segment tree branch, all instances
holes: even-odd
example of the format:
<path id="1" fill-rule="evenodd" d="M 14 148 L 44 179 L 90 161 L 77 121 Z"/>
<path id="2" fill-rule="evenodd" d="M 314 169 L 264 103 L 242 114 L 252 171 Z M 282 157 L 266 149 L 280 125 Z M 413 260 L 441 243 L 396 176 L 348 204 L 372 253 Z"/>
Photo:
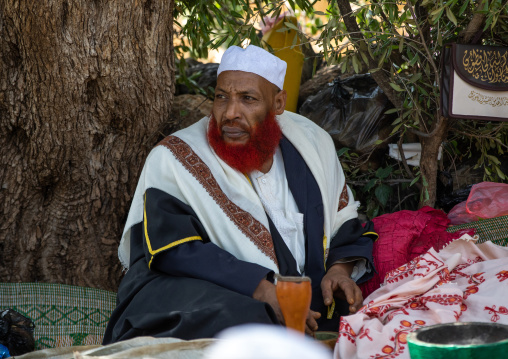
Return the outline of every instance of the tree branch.
<path id="1" fill-rule="evenodd" d="M 477 12 L 484 6 L 485 0 L 479 2 L 475 10 L 473 17 L 465 29 L 460 32 L 459 37 L 459 42 L 463 44 L 469 44 L 473 39 L 477 33 L 481 32 L 483 33 L 482 27 L 486 17 L 484 13 Z"/>
<path id="2" fill-rule="evenodd" d="M 360 30 L 352 11 L 349 0 L 338 0 L 337 5 L 342 16 L 345 25 L 352 38 L 352 43 L 364 44 L 364 46 L 369 46 Z M 403 104 L 401 99 L 396 91 L 389 85 L 390 81 L 389 77 L 381 71 L 377 71 L 370 74 L 383 91 L 392 104 L 397 108 L 402 108 Z M 377 68 L 377 63 L 369 56 L 369 68 Z M 353 34 L 357 34 L 357 36 L 353 37 Z"/>

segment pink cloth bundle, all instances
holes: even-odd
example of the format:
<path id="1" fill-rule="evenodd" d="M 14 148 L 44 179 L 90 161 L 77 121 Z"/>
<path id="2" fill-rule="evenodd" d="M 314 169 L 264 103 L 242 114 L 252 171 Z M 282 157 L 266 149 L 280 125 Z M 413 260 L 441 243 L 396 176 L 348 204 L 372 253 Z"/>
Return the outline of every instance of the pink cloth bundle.
<path id="1" fill-rule="evenodd" d="M 440 323 L 457 322 L 493 322 L 508 324 L 508 308 L 506 301 L 508 294 L 508 248 L 495 245 L 489 242 L 476 245 L 475 242 L 458 239 L 439 252 L 432 248 L 422 255 L 388 273 L 382 286 L 365 299 L 366 305 L 355 314 L 341 318 L 339 336 L 334 353 L 334 359 L 343 358 L 409 358 L 409 354 L 406 336 L 411 332 L 421 327 Z"/>

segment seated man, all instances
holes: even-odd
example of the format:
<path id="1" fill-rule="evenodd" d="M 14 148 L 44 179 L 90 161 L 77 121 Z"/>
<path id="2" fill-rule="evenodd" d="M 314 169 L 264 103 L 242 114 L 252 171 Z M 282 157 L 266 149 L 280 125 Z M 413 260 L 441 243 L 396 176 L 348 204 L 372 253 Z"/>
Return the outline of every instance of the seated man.
<path id="1" fill-rule="evenodd" d="M 211 337 L 225 328 L 244 323 L 283 323 L 275 292 L 274 274 L 297 276 L 305 275 L 311 277 L 313 294 L 311 309 L 307 317 L 307 332 L 338 329 L 339 315 L 357 311 L 362 305 L 362 294 L 355 282 L 365 281 L 373 274 L 372 251 L 374 234 L 369 223 L 364 229 L 357 218 L 357 205 L 347 185 L 330 136 L 314 123 L 296 114 L 284 111 L 286 96 L 283 85 L 287 64 L 263 49 L 252 45 L 244 49 L 234 46 L 226 50 L 219 68 L 212 114 L 193 125 L 166 138 L 151 151 L 144 166 L 131 207 L 119 250 L 120 259 L 128 270 L 118 290 L 118 305 L 109 322 L 104 339 L 105 344 L 140 336 L 175 337 L 185 339 Z M 345 299 L 341 314 L 335 306 L 334 297 Z"/>

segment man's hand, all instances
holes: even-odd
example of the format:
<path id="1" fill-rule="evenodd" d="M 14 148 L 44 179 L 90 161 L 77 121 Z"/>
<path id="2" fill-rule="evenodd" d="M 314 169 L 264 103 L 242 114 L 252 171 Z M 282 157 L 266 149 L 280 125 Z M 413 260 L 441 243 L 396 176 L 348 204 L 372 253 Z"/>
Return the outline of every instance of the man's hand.
<path id="1" fill-rule="evenodd" d="M 253 294 L 252 297 L 257 300 L 268 303 L 273 309 L 279 320 L 281 324 L 285 324 L 285 322 L 277 299 L 276 292 L 276 286 L 268 280 L 263 279 L 259 284 Z"/>
<path id="2" fill-rule="evenodd" d="M 310 335 L 313 336 L 318 327 L 316 320 L 320 318 L 321 316 L 320 312 L 315 312 L 311 310 L 309 310 L 306 321 L 305 332 Z"/>
<path id="3" fill-rule="evenodd" d="M 350 314 L 353 314 L 362 307 L 363 299 L 362 293 L 360 289 L 350 277 L 350 275 L 354 266 L 354 262 L 348 263 L 339 263 L 335 264 L 329 268 L 321 283 L 321 287 L 325 305 L 331 305 L 334 296 L 348 301 Z"/>

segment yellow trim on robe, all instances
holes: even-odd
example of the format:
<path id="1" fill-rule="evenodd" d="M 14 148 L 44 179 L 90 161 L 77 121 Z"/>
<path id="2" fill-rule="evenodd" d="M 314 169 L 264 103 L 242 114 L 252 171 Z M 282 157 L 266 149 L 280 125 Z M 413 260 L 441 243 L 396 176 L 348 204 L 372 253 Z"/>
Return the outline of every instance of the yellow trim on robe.
<path id="1" fill-rule="evenodd" d="M 244 175 L 252 187 L 253 187 L 252 183 L 248 175 L 246 174 L 244 174 Z"/>
<path id="2" fill-rule="evenodd" d="M 327 319 L 332 319 L 334 310 L 335 310 L 335 301 L 332 297 L 332 304 L 328 306 L 327 317 Z M 324 259 L 324 266 L 326 272 L 326 255 L 327 241 L 327 237 L 328 236 L 324 235 L 323 240 Z"/>
<path id="3" fill-rule="evenodd" d="M 324 266 L 326 272 L 326 255 L 327 241 L 327 237 L 328 236 L 324 235 L 323 240 L 324 259 Z"/>
<path id="4" fill-rule="evenodd" d="M 378 238 L 375 239 L 376 242 L 379 238 L 379 235 L 375 232 L 366 232 L 361 235 L 374 235 Z"/>
<path id="5" fill-rule="evenodd" d="M 183 243 L 195 240 L 201 240 L 203 239 L 199 236 L 195 236 L 187 237 L 171 243 L 154 251 L 151 246 L 151 245 L 148 234 L 147 227 L 146 204 L 146 193 L 144 196 L 144 226 L 145 236 L 149 252 L 152 256 L 148 265 L 150 269 L 151 265 L 154 255 L 160 252 L 165 250 L 176 246 Z"/>

